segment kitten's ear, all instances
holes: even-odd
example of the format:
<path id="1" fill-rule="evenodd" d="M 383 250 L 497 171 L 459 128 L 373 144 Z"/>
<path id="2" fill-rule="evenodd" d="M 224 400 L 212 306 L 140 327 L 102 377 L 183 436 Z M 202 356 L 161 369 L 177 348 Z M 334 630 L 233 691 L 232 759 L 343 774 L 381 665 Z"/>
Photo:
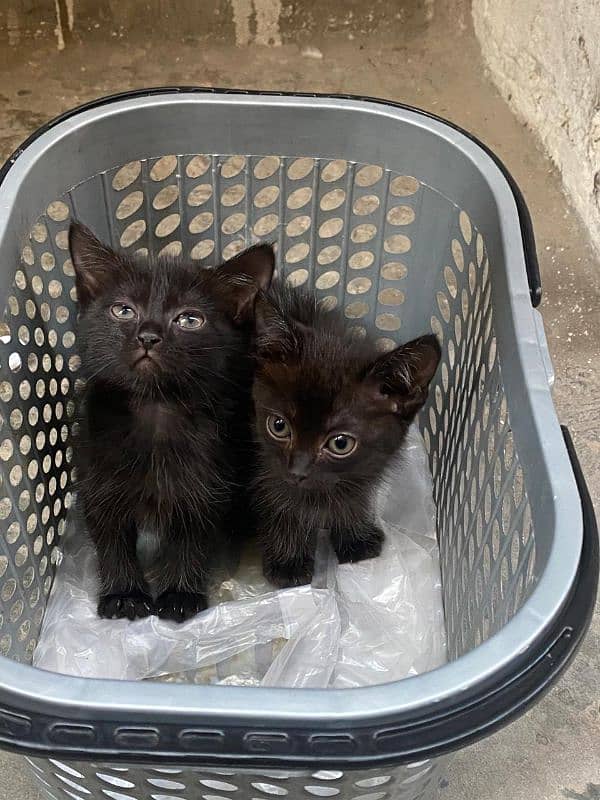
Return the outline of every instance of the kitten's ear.
<path id="1" fill-rule="evenodd" d="M 72 222 L 69 229 L 69 248 L 74 269 L 78 299 L 81 306 L 85 307 L 100 294 L 111 283 L 122 266 L 122 261 L 118 254 L 109 247 L 100 242 L 88 228 L 79 222 Z"/>
<path id="2" fill-rule="evenodd" d="M 221 265 L 218 269 L 219 274 L 225 277 L 224 285 L 230 306 L 233 312 L 234 321 L 242 323 L 251 321 L 254 315 L 254 306 L 258 291 L 269 289 L 275 266 L 275 257 L 272 245 L 268 244 L 258 244 L 247 249 Z"/>
<path id="3" fill-rule="evenodd" d="M 380 356 L 369 369 L 365 379 L 371 387 L 375 386 L 379 399 L 384 398 L 394 412 L 405 418 L 412 418 L 426 402 L 429 385 L 437 369 L 441 355 L 441 348 L 435 335 L 425 335 L 398 347 Z"/>
<path id="4" fill-rule="evenodd" d="M 285 360 L 287 355 L 292 355 L 299 350 L 299 341 L 294 323 L 284 317 L 280 310 L 261 292 L 257 298 L 254 309 L 255 321 L 255 349 L 259 358 Z"/>

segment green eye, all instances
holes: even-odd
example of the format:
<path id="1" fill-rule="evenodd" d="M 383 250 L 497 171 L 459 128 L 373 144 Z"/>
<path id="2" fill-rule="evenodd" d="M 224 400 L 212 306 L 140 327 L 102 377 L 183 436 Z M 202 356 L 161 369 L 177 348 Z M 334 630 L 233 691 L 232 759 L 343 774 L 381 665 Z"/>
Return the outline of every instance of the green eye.
<path id="1" fill-rule="evenodd" d="M 204 324 L 205 320 L 202 314 L 186 312 L 179 315 L 175 320 L 176 325 L 182 330 L 191 331 L 200 329 Z"/>
<path id="2" fill-rule="evenodd" d="M 324 447 L 333 455 L 340 458 L 350 455 L 356 448 L 357 444 L 357 439 L 348 434 L 342 433 L 333 436 L 328 439 Z"/>
<path id="3" fill-rule="evenodd" d="M 129 321 L 133 320 L 137 318 L 137 313 L 132 307 L 122 303 L 116 303 L 111 306 L 111 312 L 113 316 L 117 319 L 121 321 Z"/>
<path id="4" fill-rule="evenodd" d="M 289 424 L 283 417 L 276 415 L 269 415 L 266 423 L 269 434 L 274 438 L 278 440 L 283 440 L 291 437 L 291 430 Z"/>

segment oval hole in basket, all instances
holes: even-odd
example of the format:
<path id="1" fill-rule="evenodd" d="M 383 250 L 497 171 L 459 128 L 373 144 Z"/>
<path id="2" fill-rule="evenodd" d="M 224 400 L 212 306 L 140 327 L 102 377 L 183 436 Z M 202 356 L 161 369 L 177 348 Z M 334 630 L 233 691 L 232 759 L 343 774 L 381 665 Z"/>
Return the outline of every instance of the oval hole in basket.
<path id="1" fill-rule="evenodd" d="M 243 239 L 239 239 L 231 242 L 224 247 L 222 253 L 222 257 L 224 261 L 226 261 L 232 258 L 243 250 L 245 243 Z"/>
<path id="2" fill-rule="evenodd" d="M 457 239 L 453 239 L 451 246 L 453 258 L 456 266 L 461 273 L 464 269 L 465 264 L 464 261 L 464 255 L 462 247 L 460 243 Z"/>
<path id="3" fill-rule="evenodd" d="M 185 784 L 177 781 L 171 780 L 164 778 L 146 778 L 147 782 L 153 786 L 161 789 L 170 790 L 177 790 L 175 791 L 184 790 L 187 788 Z"/>
<path id="4" fill-rule="evenodd" d="M 174 155 L 166 155 L 157 160 L 152 167 L 150 173 L 150 178 L 154 181 L 158 182 L 163 180 L 173 173 L 177 166 L 177 157 Z"/>
<path id="5" fill-rule="evenodd" d="M 365 165 L 358 170 L 355 177 L 355 184 L 358 186 L 365 187 L 372 186 L 380 180 L 383 174 L 383 170 L 381 166 L 375 165 Z"/>
<path id="6" fill-rule="evenodd" d="M 128 247 L 132 245 L 142 237 L 146 230 L 146 224 L 145 220 L 137 220 L 127 226 L 121 235 L 120 240 L 121 247 Z"/>
<path id="7" fill-rule="evenodd" d="M 294 237 L 304 233 L 311 227 L 311 217 L 307 215 L 302 215 L 296 217 L 288 222 L 286 226 L 286 234 L 290 237 Z"/>
<path id="8" fill-rule="evenodd" d="M 344 203 L 346 195 L 345 189 L 337 188 L 328 192 L 321 197 L 320 204 L 320 208 L 324 211 L 330 211 L 336 209 Z"/>
<path id="9" fill-rule="evenodd" d="M 275 230 L 279 223 L 279 218 L 277 214 L 268 214 L 258 219 L 254 225 L 253 232 L 258 236 L 266 236 Z"/>
<path id="10" fill-rule="evenodd" d="M 230 207 L 236 205 L 245 197 L 246 189 L 243 184 L 236 184 L 226 188 L 221 195 L 221 202 L 223 206 Z"/>
<path id="11" fill-rule="evenodd" d="M 400 305 L 404 303 L 405 297 L 404 292 L 395 288 L 385 288 L 379 292 L 378 297 L 379 302 L 384 305 L 395 306 Z"/>
<path id="12" fill-rule="evenodd" d="M 119 220 L 125 219 L 133 214 L 142 206 L 144 199 L 143 192 L 138 190 L 130 193 L 121 200 L 115 212 L 115 216 Z"/>
<path id="13" fill-rule="evenodd" d="M 155 235 L 160 238 L 163 238 L 171 234 L 176 230 L 180 223 L 180 215 L 177 213 L 172 213 L 163 218 L 156 226 L 155 231 Z"/>
<path id="14" fill-rule="evenodd" d="M 96 775 L 99 779 L 113 786 L 121 788 L 135 788 L 135 784 L 130 781 L 109 774 L 97 772 Z"/>
<path id="15" fill-rule="evenodd" d="M 339 272 L 330 270 L 319 275 L 315 282 L 315 287 L 320 290 L 326 290 L 331 288 L 338 284 L 340 277 Z"/>
<path id="16" fill-rule="evenodd" d="M 386 252 L 393 254 L 400 254 L 408 252 L 411 247 L 411 242 L 409 238 L 402 234 L 395 234 L 386 238 L 384 242 L 384 248 Z"/>
<path id="17" fill-rule="evenodd" d="M 320 265 L 325 265 L 330 264 L 334 262 L 340 257 L 341 253 L 341 248 L 337 245 L 331 245 L 322 249 L 317 256 L 317 260 Z"/>
<path id="18" fill-rule="evenodd" d="M 472 230 L 471 221 L 468 215 L 462 210 L 459 215 L 459 225 L 463 238 L 468 246 L 471 242 L 472 238 Z"/>
<path id="19" fill-rule="evenodd" d="M 291 286 L 296 287 L 302 285 L 307 281 L 308 277 L 308 271 L 305 269 L 298 269 L 288 274 L 287 281 Z"/>
<path id="20" fill-rule="evenodd" d="M 344 775 L 343 771 L 325 770 L 320 770 L 320 771 L 313 773 L 311 777 L 318 780 L 337 780 L 343 777 Z"/>
<path id="21" fill-rule="evenodd" d="M 401 326 L 401 321 L 396 315 L 388 313 L 384 313 L 377 316 L 375 322 L 376 327 L 380 330 L 389 331 L 397 331 Z"/>
<path id="22" fill-rule="evenodd" d="M 64 221 L 69 217 L 69 208 L 62 200 L 55 200 L 48 205 L 47 210 L 47 214 L 52 220 L 57 222 Z"/>
<path id="23" fill-rule="evenodd" d="M 194 260 L 204 259 L 210 255 L 214 251 L 215 245 L 214 240 L 208 239 L 195 244 L 190 253 L 190 257 Z"/>
<path id="24" fill-rule="evenodd" d="M 258 208 L 265 208 L 273 204 L 278 199 L 280 192 L 279 186 L 274 185 L 263 187 L 254 197 L 254 205 Z"/>
<path id="25" fill-rule="evenodd" d="M 307 177 L 313 169 L 314 165 L 314 159 L 305 157 L 294 160 L 288 168 L 288 177 L 292 180 L 298 180 Z"/>
<path id="26" fill-rule="evenodd" d="M 212 186 L 209 184 L 199 184 L 190 191 L 187 198 L 188 205 L 195 207 L 202 205 L 212 196 L 213 192 Z"/>
<path id="27" fill-rule="evenodd" d="M 332 295 L 323 297 L 319 300 L 318 304 L 319 308 L 323 309 L 324 311 L 328 311 L 332 310 L 337 307 L 338 303 L 338 298 Z"/>
<path id="28" fill-rule="evenodd" d="M 340 179 L 347 172 L 347 161 L 340 159 L 332 160 L 322 169 L 321 176 L 321 180 L 325 182 L 333 182 Z"/>
<path id="29" fill-rule="evenodd" d="M 312 187 L 301 187 L 290 194 L 287 199 L 287 204 L 288 208 L 296 210 L 307 204 L 312 198 Z"/>
<path id="30" fill-rule="evenodd" d="M 284 796 L 288 794 L 288 790 L 283 787 L 273 784 L 261 782 L 252 782 L 252 787 L 266 794 L 277 796 Z"/>
<path id="31" fill-rule="evenodd" d="M 296 263 L 304 259 L 308 254 L 310 250 L 309 243 L 301 242 L 289 248 L 285 255 L 285 259 L 287 263 Z"/>
<path id="32" fill-rule="evenodd" d="M 411 176 L 398 176 L 393 178 L 390 185 L 390 191 L 393 196 L 409 196 L 415 194 L 419 188 L 419 181 L 415 178 Z"/>
<path id="33" fill-rule="evenodd" d="M 179 195 L 179 188 L 175 183 L 162 188 L 155 196 L 152 202 L 154 209 L 161 210 L 168 207 L 178 199 Z"/>
<path id="34" fill-rule="evenodd" d="M 140 174 L 141 170 L 141 165 L 140 161 L 134 161 L 126 164 L 119 169 L 113 177 L 112 182 L 112 186 L 116 191 L 120 191 L 126 188 L 136 180 Z"/>
<path id="35" fill-rule="evenodd" d="M 365 250 L 354 252 L 350 258 L 348 264 L 351 269 L 365 269 L 371 266 L 375 260 L 375 256 L 371 251 Z"/>
<path id="36" fill-rule="evenodd" d="M 380 201 L 376 195 L 371 194 L 367 194 L 355 199 L 353 206 L 353 211 L 355 215 L 362 216 L 368 215 L 379 209 Z"/>
<path id="37" fill-rule="evenodd" d="M 246 158 L 241 155 L 233 155 L 226 159 L 221 166 L 221 174 L 223 178 L 229 179 L 236 176 L 244 169 L 246 162 Z"/>
<path id="38" fill-rule="evenodd" d="M 319 226 L 319 234 L 320 238 L 330 238 L 339 234 L 343 228 L 345 222 L 340 218 L 332 218 L 325 221 Z"/>
<path id="39" fill-rule="evenodd" d="M 363 294 L 369 291 L 372 285 L 371 279 L 367 277 L 359 277 L 353 279 L 348 282 L 347 287 L 347 291 L 349 294 L 356 295 Z"/>
<path id="40" fill-rule="evenodd" d="M 369 305 L 364 302 L 358 301 L 349 304 L 346 306 L 344 312 L 346 317 L 350 319 L 357 319 L 362 318 L 368 314 L 369 310 Z"/>
<path id="41" fill-rule="evenodd" d="M 190 222 L 188 228 L 190 233 L 197 234 L 202 233 L 210 228 L 213 222 L 213 212 L 203 212 L 195 216 Z"/>
<path id="42" fill-rule="evenodd" d="M 260 159 L 256 164 L 254 168 L 254 174 L 257 179 L 265 179 L 271 177 L 279 168 L 281 162 L 279 156 L 267 156 Z"/>
<path id="43" fill-rule="evenodd" d="M 200 779 L 200 783 L 205 787 L 219 791 L 234 792 L 238 790 L 238 788 L 236 785 L 226 782 L 218 780 L 208 779 Z"/>
<path id="44" fill-rule="evenodd" d="M 232 235 L 240 231 L 246 225 L 246 213 L 238 212 L 224 219 L 221 226 L 221 231 L 227 235 Z"/>
<path id="45" fill-rule="evenodd" d="M 397 226 L 410 225 L 415 219 L 415 213 L 412 207 L 405 205 L 399 205 L 388 210 L 387 219 L 390 224 Z"/>
<path id="46" fill-rule="evenodd" d="M 191 178 L 196 178 L 204 175 L 210 166 L 211 160 L 209 156 L 205 155 L 196 155 L 190 160 L 186 166 L 186 175 Z"/>
<path id="47" fill-rule="evenodd" d="M 388 280 L 400 280 L 406 277 L 408 271 L 407 266 L 400 262 L 389 262 L 382 267 L 381 272 L 382 277 Z"/>
<path id="48" fill-rule="evenodd" d="M 361 243 L 368 242 L 376 236 L 377 232 L 377 227 L 372 224 L 361 224 L 354 228 L 351 233 L 351 240 L 355 243 Z"/>

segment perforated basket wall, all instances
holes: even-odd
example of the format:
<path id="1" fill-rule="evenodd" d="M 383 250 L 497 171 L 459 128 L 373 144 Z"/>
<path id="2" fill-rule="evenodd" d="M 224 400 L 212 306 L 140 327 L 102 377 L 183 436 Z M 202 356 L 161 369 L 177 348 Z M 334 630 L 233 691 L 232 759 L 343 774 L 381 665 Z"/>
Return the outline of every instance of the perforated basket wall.
<path id="1" fill-rule="evenodd" d="M 24 241 L 0 332 L 0 526 L 0 653 L 18 661 L 31 662 L 73 493 L 72 452 L 68 443 L 78 387 L 77 316 L 73 271 L 66 244 L 70 218 L 80 218 L 114 246 L 143 255 L 175 254 L 207 266 L 229 257 L 254 241 L 275 241 L 282 274 L 295 285 L 312 285 L 327 308 L 340 307 L 360 332 L 373 331 L 382 350 L 426 331 L 437 333 L 443 348 L 443 360 L 420 420 L 434 480 L 450 658 L 457 659 L 501 629 L 522 605 L 537 580 L 536 543 L 524 477 L 508 414 L 500 359 L 496 343 L 491 285 L 494 268 L 475 220 L 418 175 L 400 174 L 382 165 L 307 156 L 187 153 L 116 164 L 69 187 L 46 207 Z M 425 760 L 393 769 L 305 772 L 208 771 L 200 768 L 117 766 L 35 759 L 29 762 L 38 783 L 49 798 L 109 797 L 118 800 L 197 798 L 216 800 L 292 795 L 377 800 L 434 796 L 443 764 Z"/>

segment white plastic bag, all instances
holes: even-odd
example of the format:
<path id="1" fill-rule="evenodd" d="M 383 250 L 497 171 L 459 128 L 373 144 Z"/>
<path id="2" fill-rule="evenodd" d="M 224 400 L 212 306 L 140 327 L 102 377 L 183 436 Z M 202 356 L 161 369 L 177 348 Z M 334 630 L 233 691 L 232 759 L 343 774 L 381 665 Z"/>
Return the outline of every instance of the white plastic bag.
<path id="1" fill-rule="evenodd" d="M 387 539 L 381 557 L 355 564 L 338 565 L 326 533 L 318 538 L 313 585 L 273 592 L 262 576 L 256 552 L 246 554 L 235 577 L 219 584 L 211 595 L 211 608 L 181 625 L 151 617 L 141 620 L 104 620 L 97 617 L 96 555 L 76 515 L 64 540 L 64 557 L 59 565 L 33 660 L 36 667 L 73 675 L 134 680 L 151 679 L 245 685 L 308 687 L 350 687 L 389 682 L 436 668 L 446 660 L 446 643 L 431 483 L 422 441 L 416 428 L 412 428 L 399 462 L 378 492 L 376 508 Z"/>

